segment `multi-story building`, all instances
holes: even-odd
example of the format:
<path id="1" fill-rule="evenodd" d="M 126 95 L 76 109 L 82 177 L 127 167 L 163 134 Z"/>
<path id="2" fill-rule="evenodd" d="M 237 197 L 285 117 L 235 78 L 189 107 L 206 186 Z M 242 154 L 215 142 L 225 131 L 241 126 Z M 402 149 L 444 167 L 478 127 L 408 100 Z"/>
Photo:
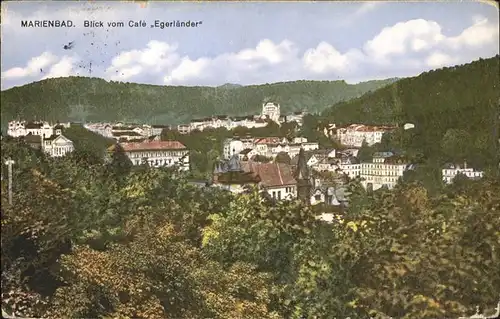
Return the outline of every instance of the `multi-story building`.
<path id="1" fill-rule="evenodd" d="M 249 128 L 254 128 L 265 127 L 268 123 L 264 120 L 258 117 L 253 116 L 231 117 L 223 115 L 208 118 L 198 119 L 194 119 L 189 123 L 190 130 L 198 130 L 202 131 L 209 128 L 225 128 L 229 130 L 233 129 L 239 126 Z"/>
<path id="2" fill-rule="evenodd" d="M 118 143 L 119 146 L 131 161 L 133 165 L 138 165 L 147 164 L 153 167 L 165 167 L 178 166 L 179 169 L 185 171 L 189 170 L 189 150 L 181 143 L 177 141 L 145 141 L 143 142 L 138 142 Z M 116 148 L 116 144 L 107 149 L 112 153 Z"/>
<path id="3" fill-rule="evenodd" d="M 383 134 L 394 129 L 394 127 L 384 126 L 368 126 L 360 124 L 352 124 L 350 126 L 336 129 L 336 135 L 339 142 L 344 145 L 355 147 L 361 147 L 364 141 L 370 146 L 377 143 L 381 143 Z"/>
<path id="4" fill-rule="evenodd" d="M 190 125 L 186 124 L 181 124 L 177 126 L 177 131 L 182 134 L 189 134 L 191 130 Z"/>
<path id="5" fill-rule="evenodd" d="M 396 156 L 391 152 L 382 152 L 380 153 L 375 153 L 371 163 L 361 163 L 361 173 L 362 185 L 366 188 L 370 188 L 376 190 L 386 185 L 390 190 L 398 183 L 399 179 L 403 176 L 404 172 L 412 167 L 408 161 L 400 156 Z"/>
<path id="6" fill-rule="evenodd" d="M 262 110 L 261 114 L 262 118 L 268 118 L 273 121 L 277 123 L 279 123 L 280 115 L 280 105 L 276 103 L 270 102 L 262 104 Z"/>
<path id="7" fill-rule="evenodd" d="M 229 138 L 223 141 L 223 158 L 226 159 L 230 159 L 234 154 L 238 154 L 244 150 L 245 149 L 251 149 L 255 148 L 254 139 L 249 137 L 247 138 Z"/>
<path id="8" fill-rule="evenodd" d="M 351 179 L 362 176 L 361 175 L 361 165 L 357 157 L 351 156 L 342 156 L 337 162 L 337 167 L 334 167 L 334 171 L 337 171 L 346 175 Z"/>
<path id="9" fill-rule="evenodd" d="M 56 126 L 64 128 L 70 127 L 70 123 L 57 123 L 53 125 L 45 121 L 36 121 L 32 122 L 22 121 L 9 121 L 8 126 L 7 135 L 14 137 L 18 137 L 25 136 L 30 134 L 33 135 L 41 136 L 43 135 L 46 139 L 54 135 L 54 130 Z"/>
<path id="10" fill-rule="evenodd" d="M 357 178 L 361 178 L 361 182 L 364 187 L 374 190 L 380 189 L 381 187 L 385 186 L 391 189 L 395 186 L 406 171 L 415 167 L 411 164 L 403 157 L 394 155 L 392 152 L 379 152 L 374 154 L 371 162 L 360 162 L 355 156 L 346 156 L 342 155 L 333 161 L 327 161 L 331 165 L 326 165 L 319 167 L 321 165 L 316 165 L 315 169 L 320 170 L 326 170 L 344 174 L 351 179 Z"/>
<path id="11" fill-rule="evenodd" d="M 101 135 L 108 138 L 113 138 L 117 140 L 137 140 L 147 138 L 161 134 L 164 129 L 169 128 L 168 126 L 160 125 L 135 124 L 111 123 L 87 123 L 83 126 L 88 130 Z"/>
<path id="12" fill-rule="evenodd" d="M 83 126 L 88 130 L 108 138 L 113 138 L 113 125 L 109 123 L 87 123 Z"/>
<path id="13" fill-rule="evenodd" d="M 443 170 L 442 168 L 442 176 L 443 182 L 447 183 L 448 184 L 452 183 L 454 178 L 458 175 L 460 174 L 467 177 L 467 178 L 474 179 L 479 179 L 483 177 L 485 172 L 481 171 L 476 171 L 472 168 L 468 168 L 466 162 L 462 167 L 459 165 L 451 164 L 447 164 Z"/>
<path id="14" fill-rule="evenodd" d="M 228 160 L 232 155 L 237 154 L 246 149 L 251 149 L 255 155 L 259 155 L 274 159 L 279 153 L 284 152 L 288 154 L 292 158 L 298 155 L 301 148 L 303 148 L 307 151 L 315 150 L 319 148 L 319 143 L 307 142 L 306 138 L 295 138 L 291 140 L 281 137 L 268 137 L 264 138 L 247 138 L 243 139 L 231 138 L 225 140 L 223 146 L 223 157 Z"/>
<path id="15" fill-rule="evenodd" d="M 41 136 L 41 147 L 43 151 L 47 154 L 52 157 L 61 157 L 74 151 L 74 146 L 72 141 L 66 137 L 62 135 L 62 130 L 57 128 L 55 134 L 49 137 L 45 138 L 43 134 L 39 136 Z"/>
<path id="16" fill-rule="evenodd" d="M 145 136 L 144 136 L 139 133 L 135 131 L 120 131 L 118 132 L 113 132 L 112 137 L 113 138 L 121 142 L 124 141 L 135 141 L 144 140 L 145 138 Z"/>

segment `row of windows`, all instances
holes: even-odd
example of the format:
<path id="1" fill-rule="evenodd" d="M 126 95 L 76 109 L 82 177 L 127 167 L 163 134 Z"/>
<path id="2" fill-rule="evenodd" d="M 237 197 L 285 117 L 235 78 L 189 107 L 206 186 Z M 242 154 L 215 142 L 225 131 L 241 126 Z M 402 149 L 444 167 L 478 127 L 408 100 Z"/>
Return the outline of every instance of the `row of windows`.
<path id="1" fill-rule="evenodd" d="M 150 165 L 155 166 L 159 166 L 170 165 L 174 164 L 174 161 L 171 159 L 158 159 L 154 160 L 147 160 L 147 163 Z M 137 165 L 141 165 L 143 163 L 143 159 L 135 159 L 134 161 L 133 159 L 133 164 Z"/>
<path id="2" fill-rule="evenodd" d="M 57 147 L 50 150 L 50 153 L 55 156 L 60 156 L 64 155 L 69 152 L 71 152 L 73 151 L 73 147 L 69 146 L 67 147 Z"/>
<path id="3" fill-rule="evenodd" d="M 154 157 L 180 157 L 185 155 L 187 153 L 184 151 L 163 151 L 161 152 L 129 152 L 129 154 L 128 154 L 130 158 L 135 158 Z"/>
<path id="4" fill-rule="evenodd" d="M 368 175 L 385 176 L 399 176 L 402 174 L 397 174 L 400 172 L 394 171 L 375 171 L 369 170 L 371 171 L 363 171 L 362 175 Z"/>
<path id="5" fill-rule="evenodd" d="M 282 198 L 282 192 L 280 191 L 272 191 L 272 195 L 273 199 L 276 199 L 281 200 Z M 286 187 L 284 196 L 288 196 L 292 193 L 294 192 L 295 188 L 293 187 Z"/>
<path id="6" fill-rule="evenodd" d="M 366 179 L 366 181 L 379 182 L 392 182 L 396 183 L 399 179 L 399 177 L 382 178 L 367 176 Z"/>

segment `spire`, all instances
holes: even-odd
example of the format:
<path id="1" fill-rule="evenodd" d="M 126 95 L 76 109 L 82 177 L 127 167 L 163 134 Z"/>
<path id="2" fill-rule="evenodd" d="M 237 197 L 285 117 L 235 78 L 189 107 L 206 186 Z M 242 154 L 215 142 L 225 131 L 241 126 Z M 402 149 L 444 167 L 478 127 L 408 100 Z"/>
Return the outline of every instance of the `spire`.
<path id="1" fill-rule="evenodd" d="M 305 154 L 305 152 L 303 148 L 301 148 L 299 152 L 298 159 L 297 168 L 295 174 L 297 180 L 308 180 L 309 178 L 309 171 L 307 165 Z"/>

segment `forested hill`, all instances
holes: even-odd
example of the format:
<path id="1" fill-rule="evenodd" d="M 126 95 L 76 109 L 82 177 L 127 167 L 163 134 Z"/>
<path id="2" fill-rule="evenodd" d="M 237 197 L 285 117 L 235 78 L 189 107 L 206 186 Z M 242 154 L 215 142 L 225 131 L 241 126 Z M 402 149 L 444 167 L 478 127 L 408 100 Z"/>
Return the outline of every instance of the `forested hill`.
<path id="1" fill-rule="evenodd" d="M 200 87 L 158 86 L 132 83 L 110 82 L 98 78 L 76 77 L 67 77 L 40 81 L 19 87 L 12 88 L 1 92 L 1 108 L 2 124 L 14 117 L 27 118 L 38 118 L 81 121 L 116 120 L 141 122 L 145 121 L 157 124 L 188 121 L 192 118 L 208 116 L 217 114 L 240 115 L 259 112 L 264 99 L 271 99 L 280 103 L 284 112 L 304 110 L 311 112 L 319 112 L 329 105 L 356 97 L 394 82 L 395 79 L 372 81 L 351 85 L 343 81 L 299 81 L 250 86 L 241 86 L 229 84 L 218 87 Z"/>
<path id="2" fill-rule="evenodd" d="M 392 124 L 409 122 L 415 124 L 414 136 L 411 147 L 422 149 L 427 153 L 436 154 L 439 148 L 448 147 L 456 149 L 457 158 L 471 158 L 479 154 L 486 155 L 493 155 L 495 143 L 495 136 L 498 131 L 499 97 L 500 88 L 499 69 L 499 55 L 491 58 L 478 60 L 468 64 L 434 70 L 411 78 L 405 78 L 385 87 L 352 100 L 339 103 L 324 111 L 322 115 L 331 123 L 343 124 L 359 122 L 377 124 Z"/>

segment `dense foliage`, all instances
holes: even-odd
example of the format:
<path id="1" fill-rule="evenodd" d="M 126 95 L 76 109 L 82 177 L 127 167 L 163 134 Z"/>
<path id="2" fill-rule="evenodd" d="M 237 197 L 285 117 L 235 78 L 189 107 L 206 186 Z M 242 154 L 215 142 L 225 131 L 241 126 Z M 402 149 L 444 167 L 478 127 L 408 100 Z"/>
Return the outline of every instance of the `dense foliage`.
<path id="1" fill-rule="evenodd" d="M 76 152 L 63 159 L 51 159 L 21 143 L 3 138 L 1 147 L 2 163 L 9 156 L 16 161 L 13 172 L 13 205 L 8 205 L 6 179 L 2 180 L 1 205 L 2 239 L 2 309 L 18 315 L 52 318 L 324 318 L 366 317 L 367 313 L 402 318 L 457 317 L 474 309 L 475 305 L 494 306 L 500 293 L 500 274 L 497 266 L 500 259 L 500 180 L 490 177 L 477 182 L 458 178 L 456 183 L 431 193 L 422 183 L 409 180 L 392 191 L 381 190 L 368 195 L 356 180 L 348 184 L 351 203 L 346 214 L 336 216 L 332 224 L 318 221 L 313 210 L 297 201 L 277 202 L 264 198 L 255 190 L 237 197 L 213 188 L 199 188 L 188 184 L 183 176 L 166 169 L 127 166 L 117 152 L 110 163 L 92 163 L 87 154 Z"/>
<path id="2" fill-rule="evenodd" d="M 483 59 L 464 65 L 439 69 L 424 73 L 416 77 L 402 79 L 390 85 L 352 100 L 340 103 L 323 112 L 323 121 L 341 125 L 355 123 L 400 125 L 400 129 L 393 134 L 387 135 L 380 148 L 384 150 L 390 149 L 408 152 L 413 158 L 424 157 L 439 165 L 448 162 L 462 163 L 466 161 L 472 166 L 481 169 L 497 167 L 500 157 L 498 142 L 500 127 L 500 90 L 499 55 L 492 58 Z M 407 131 L 402 130 L 403 123 L 413 123 L 416 127 Z"/>
<path id="3" fill-rule="evenodd" d="M 193 118 L 205 117 L 220 114 L 234 115 L 255 114 L 260 112 L 263 100 L 268 99 L 281 103 L 283 114 L 298 111 L 319 112 L 329 105 L 356 97 L 394 82 L 394 79 L 378 81 L 372 81 L 351 85 L 341 81 L 299 81 L 250 86 L 193 87 L 169 86 L 158 86 L 132 83 L 108 82 L 102 79 L 82 77 L 69 77 L 66 78 L 49 79 L 6 90 L 1 92 L 1 110 L 2 126 L 14 118 L 55 120 L 66 121 L 122 121 L 145 122 L 156 124 L 176 124 L 188 121 Z"/>

